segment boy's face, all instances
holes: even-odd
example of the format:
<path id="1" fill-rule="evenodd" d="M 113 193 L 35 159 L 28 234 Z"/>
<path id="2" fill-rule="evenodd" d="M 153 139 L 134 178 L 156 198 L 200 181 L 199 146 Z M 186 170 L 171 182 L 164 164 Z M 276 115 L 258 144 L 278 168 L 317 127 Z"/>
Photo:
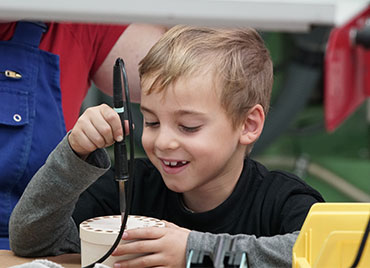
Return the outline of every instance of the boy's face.
<path id="1" fill-rule="evenodd" d="M 187 79 L 181 78 L 175 83 L 160 93 L 154 92 L 148 95 L 144 94 L 148 89 L 144 80 L 141 99 L 141 108 L 144 118 L 144 125 L 142 139 L 142 143 L 148 157 L 160 172 L 167 187 L 176 192 L 200 194 L 206 192 L 219 191 L 225 184 L 237 182 L 243 163 L 244 147 L 239 142 L 241 128 L 233 129 L 231 125 L 231 121 L 226 115 L 220 104 L 219 98 L 216 94 L 215 85 L 211 73 Z"/>

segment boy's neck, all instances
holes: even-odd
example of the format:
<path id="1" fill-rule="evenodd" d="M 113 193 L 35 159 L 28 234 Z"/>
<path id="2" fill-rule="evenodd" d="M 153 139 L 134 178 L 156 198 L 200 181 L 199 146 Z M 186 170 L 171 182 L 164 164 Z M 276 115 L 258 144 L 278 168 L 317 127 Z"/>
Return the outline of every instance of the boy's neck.
<path id="1" fill-rule="evenodd" d="M 209 211 L 217 207 L 221 204 L 230 196 L 234 189 L 240 177 L 243 167 L 244 160 L 238 167 L 238 168 L 220 178 L 219 182 L 217 182 L 213 185 L 202 188 L 197 191 L 194 191 L 183 193 L 183 203 L 185 208 L 190 211 L 196 213 L 204 212 Z"/>

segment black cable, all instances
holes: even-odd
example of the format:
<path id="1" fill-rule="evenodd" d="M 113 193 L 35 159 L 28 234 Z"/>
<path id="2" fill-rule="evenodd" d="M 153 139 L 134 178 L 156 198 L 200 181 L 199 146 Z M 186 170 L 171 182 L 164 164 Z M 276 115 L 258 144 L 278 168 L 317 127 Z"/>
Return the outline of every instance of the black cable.
<path id="1" fill-rule="evenodd" d="M 352 268 L 356 268 L 358 265 L 362 256 L 363 251 L 365 247 L 367 239 L 369 234 L 370 228 L 370 216 L 369 218 L 366 229 L 365 228 L 364 234 L 362 238 L 361 244 L 360 245 L 354 262 L 353 263 L 350 267 Z"/>
<path id="2" fill-rule="evenodd" d="M 124 86 L 126 103 L 127 113 L 129 125 L 129 132 L 130 140 L 129 138 L 130 146 L 130 152 L 129 169 L 129 173 L 131 178 L 132 178 L 134 167 L 134 132 L 133 125 L 132 110 L 129 91 L 127 74 L 125 69 L 123 60 L 120 58 L 116 60 L 119 61 L 119 62 L 124 80 Z M 132 190 L 133 186 L 132 179 L 128 184 L 127 206 L 129 210 L 131 207 Z"/>
<path id="3" fill-rule="evenodd" d="M 134 138 L 133 123 L 131 109 L 131 104 L 129 92 L 127 74 L 125 69 L 124 62 L 120 57 L 116 61 L 114 68 L 114 79 L 113 83 L 115 92 L 119 94 L 114 94 L 115 102 L 123 105 L 122 92 L 121 73 L 123 78 L 124 84 L 124 88 L 127 114 L 129 125 L 130 158 L 128 163 L 125 146 L 123 152 L 119 152 L 122 158 L 120 158 L 122 162 L 120 166 L 116 169 L 116 173 L 115 177 L 121 177 L 127 181 L 128 187 L 126 201 L 125 211 L 121 213 L 122 220 L 120 230 L 118 235 L 115 241 L 110 249 L 100 259 L 89 265 L 85 266 L 86 268 L 95 266 L 95 264 L 104 262 L 113 252 L 116 248 L 120 242 L 126 226 L 131 207 L 132 195 L 132 190 L 133 186 L 132 179 L 134 162 Z M 125 136 L 124 118 L 120 115 L 122 125 Z M 117 70 L 121 70 L 118 76 L 117 74 Z M 127 171 L 127 166 L 129 167 L 128 174 Z M 121 142 L 125 143 L 125 139 Z M 115 152 L 116 155 L 116 149 Z"/>

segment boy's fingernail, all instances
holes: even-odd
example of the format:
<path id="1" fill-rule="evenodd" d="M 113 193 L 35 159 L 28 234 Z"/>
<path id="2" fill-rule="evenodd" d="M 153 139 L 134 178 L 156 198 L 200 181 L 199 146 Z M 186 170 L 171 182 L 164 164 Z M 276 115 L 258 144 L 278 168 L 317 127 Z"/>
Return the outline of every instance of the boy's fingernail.
<path id="1" fill-rule="evenodd" d="M 114 266 L 114 268 L 120 268 L 121 266 L 121 264 L 117 263 L 115 263 Z"/>
<path id="2" fill-rule="evenodd" d="M 118 143 L 119 142 L 123 140 L 123 136 L 119 135 L 117 138 Z"/>
<path id="3" fill-rule="evenodd" d="M 126 231 L 122 234 L 122 239 L 124 239 L 128 237 L 128 235 Z"/>

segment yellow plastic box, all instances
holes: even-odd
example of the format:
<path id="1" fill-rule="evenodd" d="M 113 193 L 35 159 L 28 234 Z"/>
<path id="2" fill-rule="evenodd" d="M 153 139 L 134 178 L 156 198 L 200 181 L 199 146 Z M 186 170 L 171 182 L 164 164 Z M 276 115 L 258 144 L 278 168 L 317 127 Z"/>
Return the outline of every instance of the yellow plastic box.
<path id="1" fill-rule="evenodd" d="M 302 227 L 301 231 L 293 248 L 293 268 L 324 268 L 328 267 L 333 268 L 348 268 L 353 264 L 366 227 L 370 216 L 370 203 L 317 203 L 312 206 Z M 360 268 L 370 267 L 370 234 L 369 236 L 360 261 L 357 267 Z"/>

